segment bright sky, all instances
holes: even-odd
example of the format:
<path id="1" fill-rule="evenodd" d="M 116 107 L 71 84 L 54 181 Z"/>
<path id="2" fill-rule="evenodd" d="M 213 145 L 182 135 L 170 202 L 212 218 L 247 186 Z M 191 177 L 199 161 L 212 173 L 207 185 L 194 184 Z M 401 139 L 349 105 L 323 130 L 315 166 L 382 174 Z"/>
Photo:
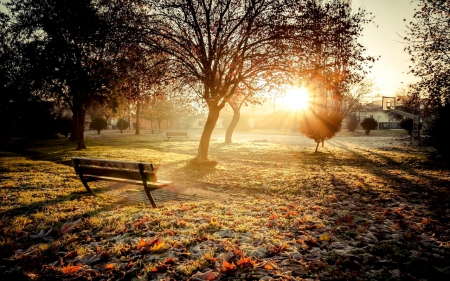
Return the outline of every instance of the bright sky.
<path id="1" fill-rule="evenodd" d="M 410 21 L 413 17 L 416 0 L 353 0 L 353 9 L 363 6 L 367 11 L 372 12 L 375 17 L 374 23 L 366 26 L 360 42 L 367 48 L 368 54 L 376 57 L 381 56 L 379 60 L 374 63 L 370 77 L 374 79 L 378 89 L 373 94 L 379 94 L 383 96 L 393 96 L 397 90 L 404 85 L 414 82 L 415 78 L 410 74 L 407 75 L 410 57 L 403 51 L 404 47 L 402 38 L 406 30 L 405 23 Z M 5 9 L 0 5 L 0 11 Z M 0 0 L 1 3 L 6 0 Z M 406 22 L 402 21 L 406 18 Z"/>
<path id="2" fill-rule="evenodd" d="M 375 15 L 374 24 L 367 25 L 360 41 L 367 49 L 369 55 L 382 57 L 374 63 L 370 76 L 375 81 L 377 89 L 374 94 L 380 94 L 383 96 L 393 96 L 397 90 L 404 85 L 417 81 L 415 77 L 408 73 L 410 62 L 410 56 L 402 50 L 406 46 L 402 43 L 406 28 L 406 23 L 409 23 L 413 17 L 416 6 L 416 1 L 408 0 L 353 0 L 353 9 L 363 6 L 369 12 Z"/>

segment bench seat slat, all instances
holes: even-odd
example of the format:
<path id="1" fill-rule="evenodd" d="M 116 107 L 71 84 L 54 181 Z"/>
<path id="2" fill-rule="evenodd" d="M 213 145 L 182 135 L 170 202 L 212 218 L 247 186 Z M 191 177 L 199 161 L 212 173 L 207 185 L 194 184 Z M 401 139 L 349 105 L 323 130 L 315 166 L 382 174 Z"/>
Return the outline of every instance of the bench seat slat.
<path id="1" fill-rule="evenodd" d="M 122 161 L 112 160 L 94 159 L 82 158 L 78 158 L 81 166 L 95 166 L 102 167 L 115 168 L 124 169 L 135 170 L 139 170 L 137 162 L 132 162 Z M 142 162 L 143 166 L 144 166 L 144 170 L 152 171 L 154 166 L 150 163 L 146 162 Z"/>
<path id="2" fill-rule="evenodd" d="M 102 176 L 90 175 L 84 175 L 85 179 L 88 181 L 97 181 L 99 180 L 116 182 L 130 184 L 138 185 L 142 185 L 143 184 L 141 180 L 120 179 L 118 178 Z M 148 187 L 153 188 L 162 188 L 173 184 L 173 182 L 169 181 L 158 181 L 154 182 L 147 182 Z"/>
<path id="3" fill-rule="evenodd" d="M 141 180 L 141 184 L 142 183 L 142 179 L 141 175 L 139 171 L 128 170 L 124 170 L 105 168 L 100 168 L 89 166 L 81 166 L 80 168 L 79 166 L 79 171 L 84 175 L 95 175 L 102 176 L 119 178 L 124 179 L 137 180 Z M 155 172 L 145 171 L 144 174 L 145 176 L 147 181 L 154 181 L 155 176 L 156 176 Z"/>

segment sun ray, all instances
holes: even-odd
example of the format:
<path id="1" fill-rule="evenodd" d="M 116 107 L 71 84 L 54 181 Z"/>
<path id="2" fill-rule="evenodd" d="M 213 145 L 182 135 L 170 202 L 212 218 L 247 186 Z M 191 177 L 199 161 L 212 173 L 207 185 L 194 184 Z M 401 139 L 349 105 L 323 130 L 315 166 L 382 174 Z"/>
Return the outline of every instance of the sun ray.
<path id="1" fill-rule="evenodd" d="M 309 95 L 308 90 L 304 87 L 293 87 L 287 91 L 284 97 L 280 99 L 281 104 L 284 106 L 289 108 L 293 110 L 302 110 L 308 108 L 309 104 Z"/>

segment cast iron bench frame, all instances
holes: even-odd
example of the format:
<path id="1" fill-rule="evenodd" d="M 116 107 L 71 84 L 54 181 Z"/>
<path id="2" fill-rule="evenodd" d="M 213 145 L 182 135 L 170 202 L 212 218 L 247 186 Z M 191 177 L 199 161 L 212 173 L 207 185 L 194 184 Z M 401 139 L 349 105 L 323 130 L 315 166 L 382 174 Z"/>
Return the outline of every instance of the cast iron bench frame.
<path id="1" fill-rule="evenodd" d="M 156 189 L 162 188 L 174 184 L 170 181 L 161 181 L 157 180 L 156 171 L 152 163 L 144 162 L 135 162 L 111 160 L 102 159 L 80 158 L 74 157 L 72 159 L 76 173 L 89 193 L 94 194 L 87 182 L 103 180 L 136 185 L 143 185 L 146 194 L 153 207 L 156 208 L 156 204 L 150 192 Z"/>
<path id="2" fill-rule="evenodd" d="M 189 136 L 187 132 L 166 132 L 167 139 L 170 140 L 170 138 L 186 138 L 186 140 Z"/>

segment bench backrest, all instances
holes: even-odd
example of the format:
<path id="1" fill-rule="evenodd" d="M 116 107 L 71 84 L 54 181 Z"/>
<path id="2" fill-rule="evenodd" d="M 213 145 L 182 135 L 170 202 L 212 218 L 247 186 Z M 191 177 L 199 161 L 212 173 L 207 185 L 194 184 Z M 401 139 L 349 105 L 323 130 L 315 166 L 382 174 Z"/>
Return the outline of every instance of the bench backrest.
<path id="1" fill-rule="evenodd" d="M 167 132 L 165 133 L 169 136 L 187 136 L 187 132 Z"/>
<path id="2" fill-rule="evenodd" d="M 72 158 L 75 165 L 75 170 L 77 174 L 101 176 L 111 177 L 116 178 L 127 179 L 140 180 L 144 178 L 147 181 L 156 181 L 156 172 L 152 163 L 142 162 L 134 162 L 111 160 L 98 159 L 80 158 Z"/>

